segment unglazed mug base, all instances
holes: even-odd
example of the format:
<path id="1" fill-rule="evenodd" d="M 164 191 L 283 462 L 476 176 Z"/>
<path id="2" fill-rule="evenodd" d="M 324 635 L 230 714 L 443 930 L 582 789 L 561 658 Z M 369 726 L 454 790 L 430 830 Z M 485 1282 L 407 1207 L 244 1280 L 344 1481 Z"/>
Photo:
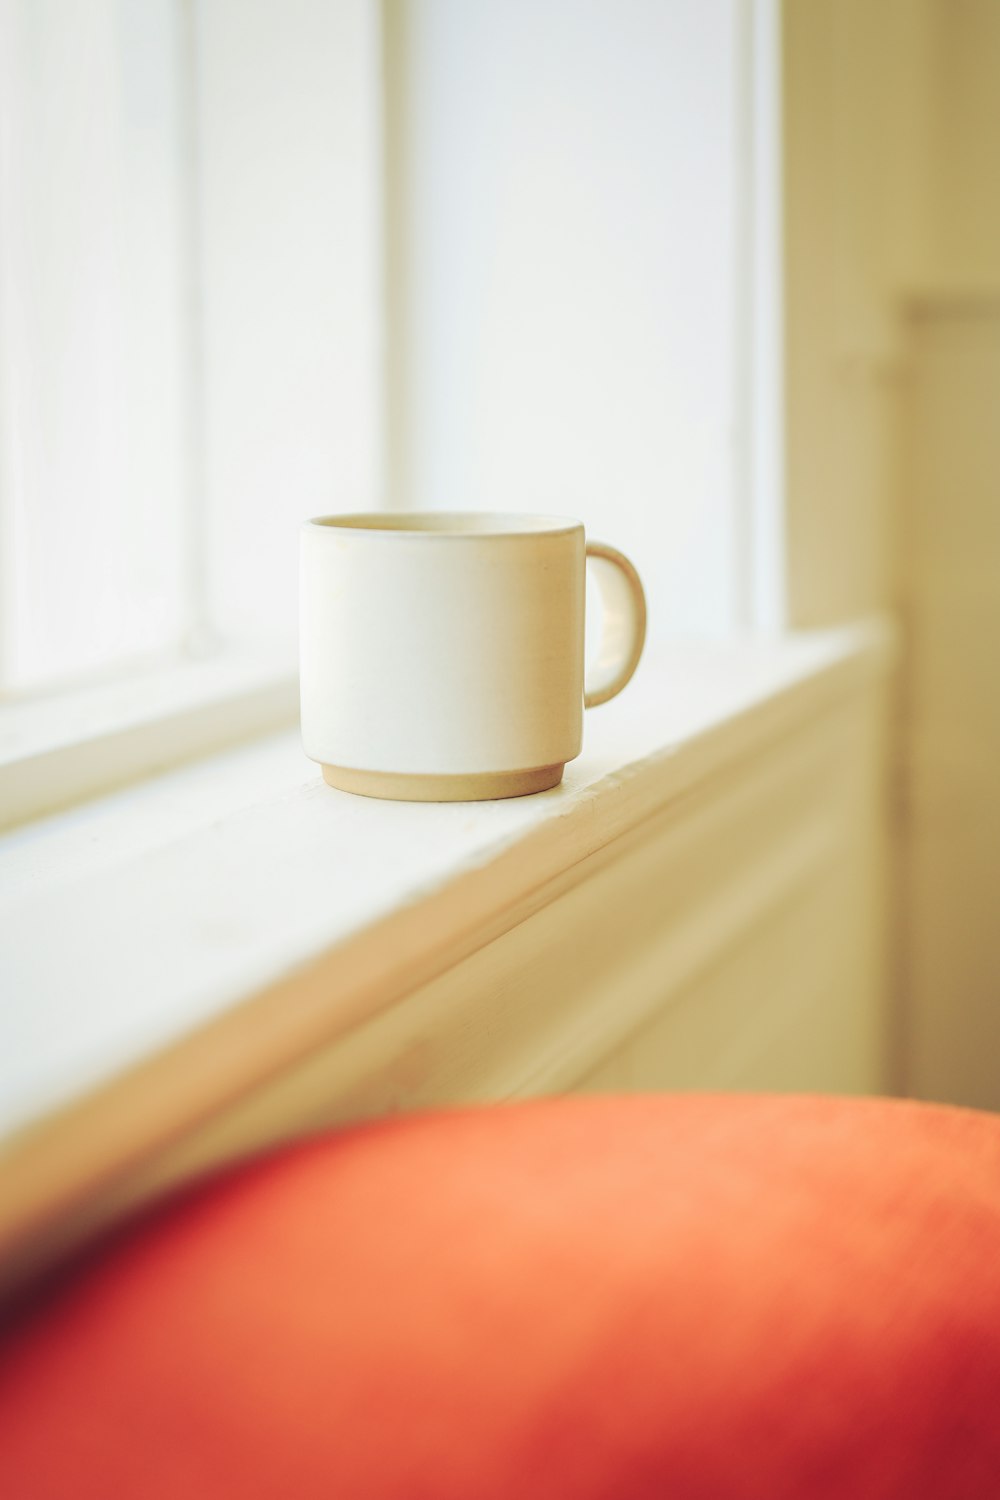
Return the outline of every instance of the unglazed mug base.
<path id="1" fill-rule="evenodd" d="M 564 762 L 525 770 L 461 774 L 417 774 L 362 771 L 323 764 L 323 779 L 329 786 L 354 794 L 386 800 L 422 802 L 461 802 L 504 799 L 534 794 L 556 787 L 564 777 Z"/>

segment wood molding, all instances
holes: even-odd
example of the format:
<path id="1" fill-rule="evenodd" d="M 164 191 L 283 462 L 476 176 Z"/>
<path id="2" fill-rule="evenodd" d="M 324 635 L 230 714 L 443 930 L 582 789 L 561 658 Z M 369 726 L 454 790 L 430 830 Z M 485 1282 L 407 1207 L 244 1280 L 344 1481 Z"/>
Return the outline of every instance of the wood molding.
<path id="1" fill-rule="evenodd" d="M 265 994 L 19 1140 L 9 1155 L 4 1215 L 7 1278 L 15 1282 L 153 1196 L 210 1168 L 331 1124 L 447 1102 L 503 1099 L 582 1086 L 630 1049 L 648 1086 L 728 1086 L 709 1060 L 752 1054 L 764 1039 L 780 1040 L 800 1015 L 815 1013 L 816 1042 L 785 1071 L 787 1086 L 817 1070 L 816 1045 L 841 1059 L 832 1082 L 840 1088 L 877 1087 L 882 1073 L 882 991 L 874 927 L 880 910 L 870 851 L 879 844 L 881 686 L 878 674 L 854 673 L 823 693 L 816 684 L 744 728 L 738 756 L 712 755 L 711 737 L 693 751 L 690 767 L 672 766 L 673 796 L 652 764 L 622 774 L 599 831 L 585 812 L 542 827 L 462 878 L 461 889 L 440 891 Z M 818 943 L 831 944 L 830 973 L 850 974 L 855 993 L 838 1002 L 815 978 Z M 688 1072 L 672 1063 L 674 1043 L 702 1061 Z M 762 993 L 754 978 L 770 964 L 775 972 Z M 715 996 L 700 1019 L 699 995 Z M 664 1032 L 654 1044 L 642 1041 L 651 1028 Z"/>

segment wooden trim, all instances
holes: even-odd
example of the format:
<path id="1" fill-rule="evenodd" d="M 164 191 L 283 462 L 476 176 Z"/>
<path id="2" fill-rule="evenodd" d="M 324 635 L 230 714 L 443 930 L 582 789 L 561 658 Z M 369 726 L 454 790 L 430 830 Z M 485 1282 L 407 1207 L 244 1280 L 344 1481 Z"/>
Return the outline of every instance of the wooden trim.
<path id="1" fill-rule="evenodd" d="M 1 705 L 3 736 L 0 745 L 0 830 L 13 827 L 141 779 L 165 766 L 201 757 L 294 722 L 298 711 L 298 680 L 290 657 L 271 651 L 233 651 L 202 659 L 158 664 L 51 695 L 28 696 Z"/>
<path id="2" fill-rule="evenodd" d="M 397 975 L 392 998 L 364 1019 L 261 1078 L 249 1089 L 145 1145 L 132 1138 L 133 1153 L 111 1165 L 107 1148 L 139 1122 L 135 1102 L 122 1099 L 117 1120 L 104 1116 L 109 1135 L 102 1144 L 82 1125 L 77 1160 L 67 1160 L 66 1197 L 49 1201 L 8 1247 L 0 1282 L 15 1283 L 144 1203 L 214 1168 L 335 1124 L 446 1102 L 482 1102 L 571 1090 L 648 1022 L 683 1004 L 686 993 L 757 933 L 816 887 L 828 870 L 841 834 L 838 801 L 815 804 L 815 775 L 830 755 L 810 732 L 792 737 L 780 757 L 753 756 L 743 775 L 710 782 L 544 885 L 451 952 L 447 963 Z M 630 912 L 629 950 L 586 976 L 569 956 L 583 934 L 620 921 L 625 906 Z M 32 1170 L 51 1192 L 51 1157 L 38 1156 Z M 97 1149 L 105 1153 L 106 1169 L 89 1178 L 84 1174 Z M 659 918 L 666 897 L 677 905 L 669 920 Z"/>
<path id="3" fill-rule="evenodd" d="M 567 953 L 602 917 L 602 890 L 618 889 L 623 871 L 631 893 L 619 909 L 645 928 L 607 939 L 616 958 L 602 993 L 557 1015 L 541 1004 L 526 1017 L 516 1058 L 487 1046 L 473 1094 L 483 1098 L 563 1086 L 587 1070 L 777 906 L 794 898 L 840 836 L 838 803 L 827 785 L 838 770 L 838 707 L 856 702 L 885 671 L 891 637 L 877 625 L 827 636 L 821 664 L 680 742 L 617 769 L 558 804 L 538 802 L 538 822 L 374 922 L 301 963 L 271 984 L 7 1139 L 0 1233 L 9 1277 L 16 1277 L 167 1182 L 318 1123 L 455 1095 L 435 1060 L 464 1046 L 463 1038 L 502 1036 L 514 992 L 483 983 L 483 974 L 505 942 L 521 946 L 522 969 L 537 976 L 544 953 Z M 662 881 L 675 891 L 669 907 L 658 905 Z M 610 998 L 606 984 L 624 985 L 625 997 Z"/>

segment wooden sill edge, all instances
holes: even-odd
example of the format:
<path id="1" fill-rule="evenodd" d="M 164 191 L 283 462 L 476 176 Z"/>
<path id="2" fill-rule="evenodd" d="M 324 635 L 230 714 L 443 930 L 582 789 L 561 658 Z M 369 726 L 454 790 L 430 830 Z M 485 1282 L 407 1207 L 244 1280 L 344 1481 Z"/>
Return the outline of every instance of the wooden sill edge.
<path id="1" fill-rule="evenodd" d="M 886 672 L 895 655 L 895 630 L 878 618 L 837 631 L 837 649 L 821 667 L 743 706 L 728 719 L 605 776 L 566 811 L 492 847 L 477 867 L 460 872 L 335 945 L 91 1091 L 11 1134 L 0 1149 L 5 1187 L 0 1214 L 0 1259 L 16 1265 L 19 1248 L 87 1198 L 316 1049 L 335 1041 L 525 919 L 669 818 L 678 800 L 713 777 L 722 776 Z"/>

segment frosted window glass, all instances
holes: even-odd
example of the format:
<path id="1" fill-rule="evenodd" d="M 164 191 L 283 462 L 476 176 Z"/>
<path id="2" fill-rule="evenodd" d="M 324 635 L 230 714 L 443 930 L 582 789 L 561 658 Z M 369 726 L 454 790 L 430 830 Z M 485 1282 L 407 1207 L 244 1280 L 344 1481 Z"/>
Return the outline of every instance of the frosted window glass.
<path id="1" fill-rule="evenodd" d="M 631 552 L 650 588 L 652 631 L 727 628 L 734 615 L 734 403 L 736 387 L 738 0 L 415 0 L 389 10 L 399 76 L 390 141 L 400 172 L 395 229 L 400 320 L 395 418 L 397 503 L 409 506 L 560 510 L 583 518 L 591 532 Z"/>

